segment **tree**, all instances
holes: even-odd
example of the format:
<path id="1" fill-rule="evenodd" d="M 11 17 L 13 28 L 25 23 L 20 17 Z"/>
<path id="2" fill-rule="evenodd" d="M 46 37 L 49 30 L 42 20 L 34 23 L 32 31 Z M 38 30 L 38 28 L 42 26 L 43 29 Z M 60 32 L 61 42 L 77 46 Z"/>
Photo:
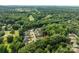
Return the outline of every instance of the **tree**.
<path id="1" fill-rule="evenodd" d="M 7 47 L 2 44 L 0 44 L 0 53 L 8 53 Z"/>
<path id="2" fill-rule="evenodd" d="M 24 29 L 19 29 L 19 34 L 20 36 L 24 36 L 25 34 L 23 30 Z"/>
<path id="3" fill-rule="evenodd" d="M 47 52 L 51 53 L 52 51 L 52 47 L 49 43 L 46 48 L 47 50 Z"/>
<path id="4" fill-rule="evenodd" d="M 64 36 L 59 35 L 55 35 L 51 37 L 50 38 L 50 44 L 54 46 L 54 45 L 59 44 L 62 42 L 65 43 L 69 44 L 70 41 L 69 38 L 68 38 Z"/>
<path id="5" fill-rule="evenodd" d="M 35 53 L 44 53 L 44 50 L 41 48 L 37 48 L 39 49 L 36 49 Z"/>
<path id="6" fill-rule="evenodd" d="M 19 24 L 15 24 L 11 27 L 15 30 L 17 30 L 21 27 L 20 26 Z"/>
<path id="7" fill-rule="evenodd" d="M 16 32 L 12 29 L 10 33 L 13 34 Z"/>
<path id="8" fill-rule="evenodd" d="M 10 43 L 14 42 L 13 41 L 13 37 L 14 36 L 10 35 L 7 37 L 7 42 Z"/>
<path id="9" fill-rule="evenodd" d="M 0 37 L 0 44 L 3 43 L 3 37 Z"/>
<path id="10" fill-rule="evenodd" d="M 71 51 L 69 47 L 66 46 L 69 45 L 69 39 L 66 37 L 60 35 L 56 35 L 54 36 L 49 39 L 42 39 L 38 40 L 35 42 L 33 42 L 29 43 L 20 49 L 19 49 L 18 53 L 19 52 L 23 53 L 21 52 L 31 53 L 36 53 L 34 52 L 40 53 L 44 53 L 51 52 L 49 53 L 54 52 L 58 52 L 56 51 L 61 52 L 70 52 Z M 60 44 L 62 47 L 59 51 L 60 46 L 59 48 Z M 64 48 L 69 49 L 69 51 L 67 50 L 63 50 L 66 49 Z M 57 49 L 58 49 L 58 50 L 57 51 Z"/>
<path id="11" fill-rule="evenodd" d="M 21 42 L 17 41 L 19 42 L 12 42 L 12 45 L 11 43 L 10 48 L 14 54 L 15 53 L 19 51 L 18 50 L 22 48 L 25 44 Z"/>
<path id="12" fill-rule="evenodd" d="M 5 32 L 4 31 L 0 31 L 0 36 L 1 36 L 5 35 Z"/>
<path id="13" fill-rule="evenodd" d="M 35 46 L 34 42 L 31 43 L 26 45 L 17 51 L 20 53 L 34 53 L 36 49 L 36 44 Z"/>
<path id="14" fill-rule="evenodd" d="M 55 51 L 58 53 L 67 53 L 72 52 L 72 49 L 71 51 L 69 47 L 64 47 L 61 45 L 59 45 L 58 49 Z"/>

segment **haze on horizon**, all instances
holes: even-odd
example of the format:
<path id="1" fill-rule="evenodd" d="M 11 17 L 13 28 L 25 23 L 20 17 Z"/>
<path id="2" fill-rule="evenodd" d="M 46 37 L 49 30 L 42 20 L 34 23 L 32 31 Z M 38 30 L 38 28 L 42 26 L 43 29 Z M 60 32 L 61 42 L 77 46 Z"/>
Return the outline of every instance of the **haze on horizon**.
<path id="1" fill-rule="evenodd" d="M 51 5 L 64 6 L 79 6 L 79 0 L 0 0 L 0 5 Z"/>

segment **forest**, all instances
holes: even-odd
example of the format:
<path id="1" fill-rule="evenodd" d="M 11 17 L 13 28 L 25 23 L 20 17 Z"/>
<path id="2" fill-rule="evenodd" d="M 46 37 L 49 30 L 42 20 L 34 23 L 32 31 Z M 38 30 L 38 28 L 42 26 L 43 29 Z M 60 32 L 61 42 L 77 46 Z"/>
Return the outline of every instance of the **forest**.
<path id="1" fill-rule="evenodd" d="M 67 6 L 0 6 L 0 53 L 78 53 L 79 51 L 79 7 Z"/>

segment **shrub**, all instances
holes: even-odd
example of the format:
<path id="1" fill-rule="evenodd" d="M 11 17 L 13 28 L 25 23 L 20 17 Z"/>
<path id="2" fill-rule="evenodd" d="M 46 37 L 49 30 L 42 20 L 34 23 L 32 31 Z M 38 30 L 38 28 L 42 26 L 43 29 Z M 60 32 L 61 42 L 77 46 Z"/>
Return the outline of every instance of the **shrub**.
<path id="1" fill-rule="evenodd" d="M 13 41 L 13 36 L 9 35 L 7 38 L 7 42 L 10 43 L 14 42 Z"/>

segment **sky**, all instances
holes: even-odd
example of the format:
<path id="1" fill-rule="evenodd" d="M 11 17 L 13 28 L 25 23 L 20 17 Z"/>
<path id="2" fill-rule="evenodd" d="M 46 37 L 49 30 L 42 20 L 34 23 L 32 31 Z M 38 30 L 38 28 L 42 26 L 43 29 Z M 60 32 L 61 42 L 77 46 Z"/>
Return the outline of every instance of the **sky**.
<path id="1" fill-rule="evenodd" d="M 79 0 L 0 0 L 0 5 L 51 5 L 64 6 L 79 6 Z"/>

